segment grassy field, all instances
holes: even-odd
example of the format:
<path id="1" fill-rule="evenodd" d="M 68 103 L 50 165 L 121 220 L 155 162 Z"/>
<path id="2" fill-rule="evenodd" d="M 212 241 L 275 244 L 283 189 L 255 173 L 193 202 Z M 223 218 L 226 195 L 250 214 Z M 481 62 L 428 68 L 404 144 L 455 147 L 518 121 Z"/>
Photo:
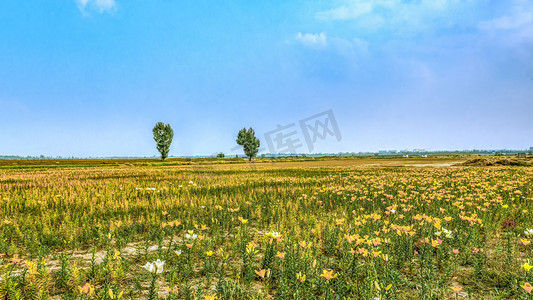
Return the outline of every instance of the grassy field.
<path id="1" fill-rule="evenodd" d="M 533 167 L 457 167 L 462 158 L 367 159 L 304 159 L 289 161 L 266 160 L 250 163 L 239 160 L 193 160 L 177 159 L 162 163 L 156 160 L 97 160 L 0 161 L 0 296 L 4 299 L 186 299 L 449 299 L 468 297 L 475 299 L 529 299 L 531 292 L 533 257 L 530 241 L 533 236 Z"/>

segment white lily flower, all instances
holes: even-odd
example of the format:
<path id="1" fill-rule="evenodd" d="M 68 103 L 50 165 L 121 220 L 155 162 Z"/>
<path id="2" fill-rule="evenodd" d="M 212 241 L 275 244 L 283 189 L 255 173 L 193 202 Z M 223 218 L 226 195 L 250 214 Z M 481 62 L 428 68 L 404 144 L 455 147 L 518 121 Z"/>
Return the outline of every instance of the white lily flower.
<path id="1" fill-rule="evenodd" d="M 156 273 L 158 274 L 163 272 L 163 267 L 165 263 L 165 261 L 161 261 L 160 259 L 157 259 L 154 263 L 156 267 Z"/>
<path id="2" fill-rule="evenodd" d="M 452 238 L 452 233 L 451 231 L 444 228 L 442 229 L 445 234 L 447 238 Z"/>
<path id="3" fill-rule="evenodd" d="M 275 231 L 272 231 L 266 234 L 266 235 L 276 239 L 282 235 L 280 233 Z"/>
<path id="4" fill-rule="evenodd" d="M 153 263 L 151 263 L 147 262 L 146 265 L 143 266 L 143 268 L 144 268 L 151 273 L 154 273 L 155 271 L 155 267 Z"/>
<path id="5" fill-rule="evenodd" d="M 195 239 L 199 236 L 196 234 L 189 235 L 191 234 L 189 234 L 185 234 L 185 237 L 188 239 Z"/>

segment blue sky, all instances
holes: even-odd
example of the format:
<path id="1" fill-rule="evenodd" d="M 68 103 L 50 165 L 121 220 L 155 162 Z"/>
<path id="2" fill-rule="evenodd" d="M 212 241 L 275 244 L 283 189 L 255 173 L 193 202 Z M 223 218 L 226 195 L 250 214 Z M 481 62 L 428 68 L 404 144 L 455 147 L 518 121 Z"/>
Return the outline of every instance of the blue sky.
<path id="1" fill-rule="evenodd" d="M 151 130 L 157 121 L 171 123 L 175 133 L 170 155 L 191 155 L 216 153 L 237 154 L 233 149 L 238 129 L 252 126 L 266 147 L 264 133 L 295 123 L 296 138 L 304 141 L 297 121 L 331 109 L 343 139 L 339 141 L 330 135 L 316 141 L 313 152 L 376 151 L 382 149 L 470 149 L 529 148 L 533 143 L 533 1 L 523 0 L 494 1 L 482 0 L 409 0 L 259 1 L 97 0 L 50 0 L 46 1 L 0 1 L 0 155 L 95 156 L 158 156 Z M 297 152 L 309 152 L 304 142 Z"/>

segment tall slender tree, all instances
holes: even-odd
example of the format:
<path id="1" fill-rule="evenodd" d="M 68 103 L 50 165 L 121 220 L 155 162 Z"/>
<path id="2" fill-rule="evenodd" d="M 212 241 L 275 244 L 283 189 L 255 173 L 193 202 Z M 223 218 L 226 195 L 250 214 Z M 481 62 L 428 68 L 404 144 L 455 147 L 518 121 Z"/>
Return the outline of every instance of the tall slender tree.
<path id="1" fill-rule="evenodd" d="M 243 129 L 239 131 L 238 136 L 236 141 L 238 145 L 244 146 L 243 147 L 243 149 L 245 154 L 249 159 L 250 162 L 257 154 L 260 146 L 260 141 L 256 136 L 255 138 L 255 133 L 253 129 L 251 128 L 248 129 L 244 128 Z"/>
<path id="2" fill-rule="evenodd" d="M 173 138 L 173 130 L 169 124 L 165 124 L 162 122 L 158 122 L 153 129 L 154 140 L 156 141 L 156 146 L 161 155 L 161 160 L 167 159 L 169 151 Z"/>

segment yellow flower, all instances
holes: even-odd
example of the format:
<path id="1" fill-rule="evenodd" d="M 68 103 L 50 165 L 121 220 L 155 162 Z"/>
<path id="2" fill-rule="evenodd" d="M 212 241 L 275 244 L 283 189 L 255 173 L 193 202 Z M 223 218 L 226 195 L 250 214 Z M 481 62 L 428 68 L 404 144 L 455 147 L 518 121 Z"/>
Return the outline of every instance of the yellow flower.
<path id="1" fill-rule="evenodd" d="M 320 276 L 329 281 L 330 280 L 336 278 L 338 274 L 333 274 L 333 270 L 325 270 L 325 268 Z"/>
<path id="2" fill-rule="evenodd" d="M 24 260 L 22 258 L 21 260 L 18 256 L 18 254 L 15 254 L 11 260 L 13 264 L 17 264 L 21 262 L 22 261 Z"/>
<path id="3" fill-rule="evenodd" d="M 526 246 L 530 244 L 531 242 L 529 240 L 525 239 L 520 239 L 520 240 L 524 246 Z"/>
<path id="4" fill-rule="evenodd" d="M 215 253 L 212 251 L 208 251 L 204 253 L 209 257 L 210 257 Z"/>
<path id="5" fill-rule="evenodd" d="M 297 275 L 297 281 L 298 279 L 301 283 L 305 282 L 306 279 L 306 275 L 304 274 L 302 275 L 300 271 Z"/>
<path id="6" fill-rule="evenodd" d="M 530 263 L 525 263 L 523 266 L 524 270 L 527 271 L 529 271 L 532 267 L 533 269 L 533 265 L 528 264 Z"/>
<path id="7" fill-rule="evenodd" d="M 439 239 L 435 240 L 432 239 L 431 242 L 432 247 L 437 248 L 442 242 L 443 241 Z"/>
<path id="8" fill-rule="evenodd" d="M 204 295 L 204 300 L 216 300 L 217 298 L 217 296 L 215 295 L 206 295 L 205 297 Z"/>
<path id="9" fill-rule="evenodd" d="M 462 289 L 462 287 L 452 287 L 454 286 L 450 287 L 450 289 L 452 289 L 455 294 L 458 294 Z"/>
<path id="10" fill-rule="evenodd" d="M 114 295 L 113 291 L 110 289 L 109 288 L 108 293 L 109 297 L 112 299 L 120 299 L 122 297 L 123 293 L 123 291 L 121 291 L 118 295 Z"/>
<path id="11" fill-rule="evenodd" d="M 284 259 L 286 253 L 284 252 L 280 252 L 278 251 L 276 256 L 281 259 Z"/>
<path id="12" fill-rule="evenodd" d="M 28 269 L 30 273 L 30 275 L 34 275 L 38 274 L 36 265 L 34 264 L 36 263 L 26 261 L 26 264 Z"/>

